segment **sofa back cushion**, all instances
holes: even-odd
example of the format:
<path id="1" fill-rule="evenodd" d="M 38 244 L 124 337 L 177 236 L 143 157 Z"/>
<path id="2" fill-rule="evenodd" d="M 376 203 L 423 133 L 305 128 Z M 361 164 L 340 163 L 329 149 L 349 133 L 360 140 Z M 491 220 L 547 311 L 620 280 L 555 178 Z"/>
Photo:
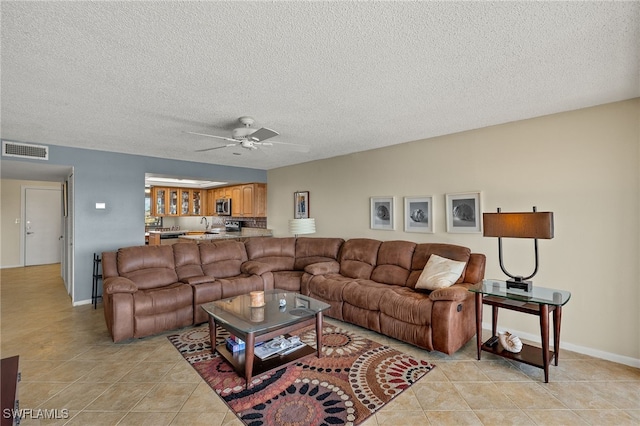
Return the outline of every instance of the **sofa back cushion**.
<path id="1" fill-rule="evenodd" d="M 418 280 L 431 254 L 436 254 L 441 257 L 457 261 L 468 263 L 470 258 L 471 252 L 469 248 L 457 245 L 436 243 L 424 243 L 417 245 L 413 256 L 410 275 L 407 281 L 407 286 L 413 288 Z M 465 276 L 466 266 L 465 269 L 456 283 L 460 283 L 465 282 Z"/>
<path id="2" fill-rule="evenodd" d="M 362 239 L 350 239 L 343 244 L 340 256 L 340 274 L 346 277 L 357 279 L 370 279 L 373 270 L 375 266 L 381 241 L 377 240 L 360 238 Z"/>
<path id="3" fill-rule="evenodd" d="M 221 278 L 233 277 L 241 274 L 240 268 L 243 262 L 247 261 L 247 255 L 245 250 L 245 246 L 242 242 L 234 241 L 221 241 L 213 242 L 201 243 L 199 248 L 202 268 L 205 275 Z"/>
<path id="4" fill-rule="evenodd" d="M 291 237 L 280 238 L 266 237 L 251 238 L 245 243 L 248 259 L 268 263 L 271 267 L 271 271 L 289 271 L 294 269 L 295 255 L 295 238 Z"/>
<path id="5" fill-rule="evenodd" d="M 179 279 L 181 279 L 204 275 L 201 265 L 199 245 L 195 243 L 187 242 L 182 243 L 176 243 L 172 245 L 176 270 Z"/>
<path id="6" fill-rule="evenodd" d="M 117 256 L 118 272 L 120 276 L 127 278 L 134 282 L 139 289 L 147 289 L 166 286 L 177 282 L 178 278 L 176 272 L 172 247 L 168 245 L 161 246 L 138 246 L 122 248 L 118 250 Z"/>
<path id="7" fill-rule="evenodd" d="M 340 238 L 318 238 L 300 237 L 295 240 L 295 257 L 294 270 L 303 270 L 308 265 L 315 263 L 330 261 L 337 261 L 339 253 L 344 240 Z"/>
<path id="8" fill-rule="evenodd" d="M 405 241 L 384 241 L 379 247 L 376 265 L 371 274 L 371 280 L 378 282 L 387 284 L 404 286 L 406 283 L 411 271 L 413 255 L 416 247 L 416 243 Z"/>

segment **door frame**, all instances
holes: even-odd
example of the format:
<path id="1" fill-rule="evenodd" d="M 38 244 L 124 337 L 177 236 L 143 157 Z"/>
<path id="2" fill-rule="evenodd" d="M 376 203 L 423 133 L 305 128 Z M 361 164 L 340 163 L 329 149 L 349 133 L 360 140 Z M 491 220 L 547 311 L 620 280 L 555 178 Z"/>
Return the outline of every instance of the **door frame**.
<path id="1" fill-rule="evenodd" d="M 62 226 L 61 231 L 66 249 L 61 251 L 61 267 L 65 267 L 67 273 L 61 271 L 61 275 L 65 281 L 65 285 L 73 303 L 74 275 L 74 267 L 73 232 L 68 232 L 69 227 L 73 227 L 74 222 L 73 217 L 74 207 L 73 168 L 67 179 L 70 181 L 67 192 L 67 217 L 62 216 Z M 20 216 L 21 220 L 20 239 L 20 263 L 21 267 L 25 267 L 25 257 L 26 233 L 25 229 L 26 219 L 26 193 L 28 189 L 51 190 L 54 186 L 32 185 L 21 185 L 21 211 Z M 62 185 L 64 182 L 51 181 Z"/>

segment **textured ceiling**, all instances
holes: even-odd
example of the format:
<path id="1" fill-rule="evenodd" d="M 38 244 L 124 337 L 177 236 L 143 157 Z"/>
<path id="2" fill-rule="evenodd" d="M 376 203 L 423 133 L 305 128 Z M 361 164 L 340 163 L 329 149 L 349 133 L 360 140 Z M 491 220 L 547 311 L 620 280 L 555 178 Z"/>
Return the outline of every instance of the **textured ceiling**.
<path id="1" fill-rule="evenodd" d="M 177 2 L 1 2 L 1 138 L 9 140 L 95 149 L 261 169 L 268 169 L 640 96 L 640 2 Z M 228 136 L 240 115 L 255 116 L 257 127 L 266 126 L 281 133 L 274 141 L 309 145 L 310 151 L 303 154 L 276 146 L 254 151 L 230 148 L 199 153 L 195 150 L 221 145 L 226 142 L 183 133 L 189 131 Z"/>

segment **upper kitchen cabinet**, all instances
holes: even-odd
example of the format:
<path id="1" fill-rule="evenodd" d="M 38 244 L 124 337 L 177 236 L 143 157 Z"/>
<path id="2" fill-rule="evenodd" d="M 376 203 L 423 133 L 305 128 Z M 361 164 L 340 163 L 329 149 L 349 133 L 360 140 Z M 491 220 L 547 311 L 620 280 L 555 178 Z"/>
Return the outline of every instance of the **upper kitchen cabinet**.
<path id="1" fill-rule="evenodd" d="M 180 208 L 179 215 L 182 216 L 190 216 L 188 215 L 200 216 L 204 214 L 205 198 L 205 190 L 182 188 L 180 191 Z"/>
<path id="2" fill-rule="evenodd" d="M 151 189 L 153 212 L 153 216 L 177 216 L 204 215 L 205 190 L 183 188 L 161 187 L 152 187 Z"/>
<path id="3" fill-rule="evenodd" d="M 266 184 L 255 183 L 237 186 L 233 188 L 232 197 L 232 208 L 233 216 L 246 217 L 266 217 Z M 234 208 L 234 202 L 238 206 Z M 236 198 L 239 202 L 235 202 Z"/>
<path id="4" fill-rule="evenodd" d="M 223 198 L 231 198 L 231 217 L 266 217 L 267 204 L 266 195 L 266 184 L 260 183 L 252 183 L 250 184 L 245 184 L 207 190 L 207 206 L 209 214 L 215 215 L 215 200 Z"/>

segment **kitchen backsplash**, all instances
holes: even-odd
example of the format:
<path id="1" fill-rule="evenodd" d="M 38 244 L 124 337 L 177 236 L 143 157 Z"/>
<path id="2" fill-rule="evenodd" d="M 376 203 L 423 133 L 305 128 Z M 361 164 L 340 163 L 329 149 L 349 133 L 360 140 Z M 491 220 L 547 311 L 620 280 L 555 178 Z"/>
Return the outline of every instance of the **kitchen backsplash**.
<path id="1" fill-rule="evenodd" d="M 224 220 L 236 220 L 242 222 L 242 227 L 249 228 L 267 229 L 267 219 L 262 217 L 258 218 L 236 217 L 228 217 L 206 216 L 211 228 L 224 227 Z M 197 217 L 163 217 L 163 227 L 169 228 L 178 226 L 183 230 L 205 230 L 205 224 L 201 222 L 203 217 Z"/>

